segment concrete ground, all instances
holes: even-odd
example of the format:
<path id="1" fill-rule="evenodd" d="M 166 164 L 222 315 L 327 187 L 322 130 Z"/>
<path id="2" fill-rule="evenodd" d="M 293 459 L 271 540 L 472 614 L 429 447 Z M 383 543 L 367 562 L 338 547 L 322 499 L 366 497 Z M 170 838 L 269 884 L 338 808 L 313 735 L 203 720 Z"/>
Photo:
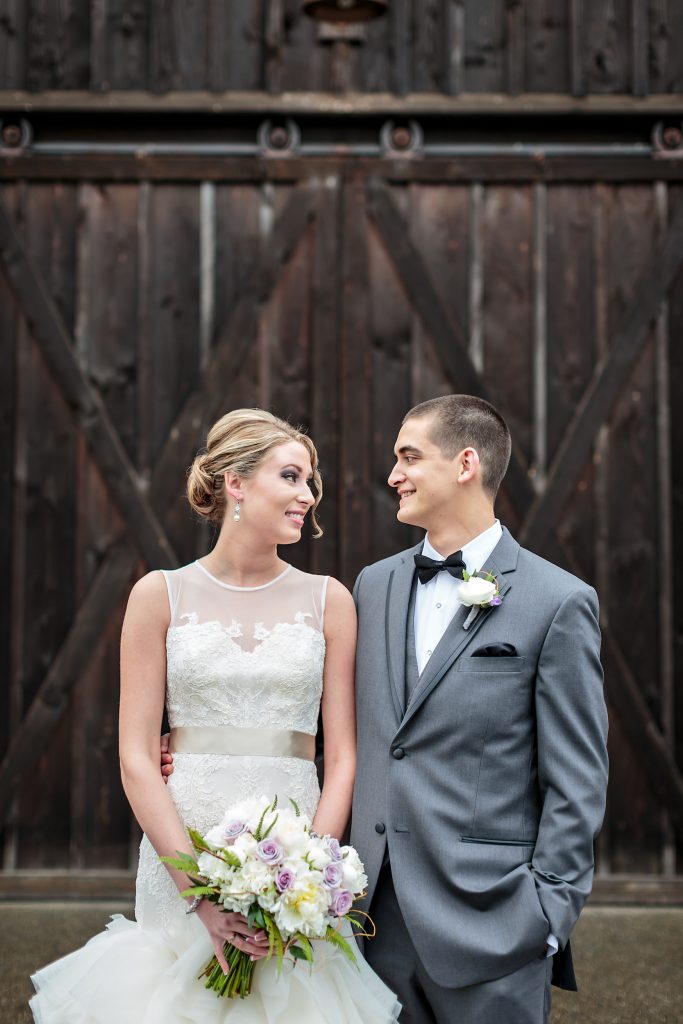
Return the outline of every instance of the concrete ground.
<path id="1" fill-rule="evenodd" d="M 571 939 L 580 989 L 579 993 L 554 992 L 551 1024 L 683 1024 L 683 908 L 656 909 L 588 907 Z M 101 929 L 111 913 L 122 912 L 131 916 L 131 908 L 120 904 L 88 903 L 0 904 L 0 1024 L 31 1024 L 32 1020 L 27 1001 L 32 991 L 28 976 L 32 970 L 80 946 L 90 936 Z"/>

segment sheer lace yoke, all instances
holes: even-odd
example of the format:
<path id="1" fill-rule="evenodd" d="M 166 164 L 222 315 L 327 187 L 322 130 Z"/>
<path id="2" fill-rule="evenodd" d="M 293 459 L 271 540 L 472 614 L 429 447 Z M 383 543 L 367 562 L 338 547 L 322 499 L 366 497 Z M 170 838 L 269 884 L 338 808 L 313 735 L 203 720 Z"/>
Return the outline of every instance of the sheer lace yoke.
<path id="1" fill-rule="evenodd" d="M 169 596 L 171 618 L 167 636 L 167 706 L 171 726 L 224 724 L 297 729 L 312 734 L 316 733 L 325 648 L 323 621 L 327 577 L 309 575 L 289 566 L 271 582 L 256 588 L 236 588 L 215 578 L 197 561 L 176 571 L 164 572 Z"/>

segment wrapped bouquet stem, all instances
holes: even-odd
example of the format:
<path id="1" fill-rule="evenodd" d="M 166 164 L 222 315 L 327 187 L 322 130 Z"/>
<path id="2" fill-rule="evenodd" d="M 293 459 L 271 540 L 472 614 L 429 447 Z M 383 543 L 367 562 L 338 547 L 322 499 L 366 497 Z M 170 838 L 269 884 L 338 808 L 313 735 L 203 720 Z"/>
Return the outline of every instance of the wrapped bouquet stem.
<path id="1" fill-rule="evenodd" d="M 204 836 L 193 830 L 188 831 L 196 856 L 185 854 L 160 859 L 188 875 L 192 884 L 180 895 L 201 896 L 222 906 L 227 911 L 242 913 L 251 927 L 263 929 L 269 938 L 268 959 L 275 958 L 280 973 L 284 960 L 314 962 L 313 939 L 330 942 L 355 965 L 356 959 L 352 946 L 340 932 L 343 920 L 361 929 L 360 911 L 353 911 L 354 900 L 363 894 L 368 880 L 357 852 L 330 836 L 318 837 L 294 801 L 280 808 L 277 799 L 262 797 L 232 805 L 219 823 Z M 255 965 L 248 954 L 227 943 L 224 951 L 230 970 L 226 976 L 214 955 L 200 977 L 206 977 L 206 987 L 221 995 L 246 997 L 252 989 Z"/>

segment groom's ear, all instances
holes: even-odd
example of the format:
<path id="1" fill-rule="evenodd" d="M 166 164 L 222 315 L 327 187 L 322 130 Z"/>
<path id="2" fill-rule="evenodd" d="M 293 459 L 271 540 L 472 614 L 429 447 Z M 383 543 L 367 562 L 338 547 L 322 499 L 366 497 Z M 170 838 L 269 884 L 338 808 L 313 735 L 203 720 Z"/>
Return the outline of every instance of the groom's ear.
<path id="1" fill-rule="evenodd" d="M 456 457 L 456 466 L 458 473 L 458 483 L 466 483 L 475 478 L 478 472 L 480 465 L 480 460 L 478 452 L 473 447 L 467 447 L 460 452 Z"/>

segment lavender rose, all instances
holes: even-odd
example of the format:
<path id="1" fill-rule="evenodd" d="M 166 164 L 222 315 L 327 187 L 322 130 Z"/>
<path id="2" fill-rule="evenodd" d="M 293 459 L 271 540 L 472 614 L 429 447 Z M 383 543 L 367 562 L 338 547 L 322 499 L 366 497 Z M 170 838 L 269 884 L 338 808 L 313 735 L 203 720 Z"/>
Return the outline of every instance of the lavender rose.
<path id="1" fill-rule="evenodd" d="M 323 884 L 328 888 L 332 889 L 336 888 L 341 884 L 343 876 L 343 868 L 341 864 L 333 861 L 324 868 L 323 875 Z"/>
<path id="2" fill-rule="evenodd" d="M 258 857 L 267 864 L 274 865 L 279 863 L 283 860 L 284 854 L 283 847 L 275 840 L 269 838 L 258 843 L 256 852 Z"/>
<path id="3" fill-rule="evenodd" d="M 331 913 L 335 916 L 340 917 L 344 916 L 351 909 L 353 902 L 353 898 L 350 892 L 346 890 L 340 890 L 334 895 L 330 909 Z"/>
<path id="4" fill-rule="evenodd" d="M 333 861 L 341 861 L 343 856 L 339 842 L 335 837 L 326 837 L 324 844 L 327 851 Z"/>
<path id="5" fill-rule="evenodd" d="M 288 869 L 284 868 L 279 871 L 276 878 L 276 888 L 281 893 L 290 888 L 294 882 L 294 873 Z"/>
<path id="6" fill-rule="evenodd" d="M 243 821 L 237 820 L 232 820 L 227 823 L 223 830 L 224 841 L 228 844 L 234 842 L 235 839 L 246 831 L 246 825 Z"/>

